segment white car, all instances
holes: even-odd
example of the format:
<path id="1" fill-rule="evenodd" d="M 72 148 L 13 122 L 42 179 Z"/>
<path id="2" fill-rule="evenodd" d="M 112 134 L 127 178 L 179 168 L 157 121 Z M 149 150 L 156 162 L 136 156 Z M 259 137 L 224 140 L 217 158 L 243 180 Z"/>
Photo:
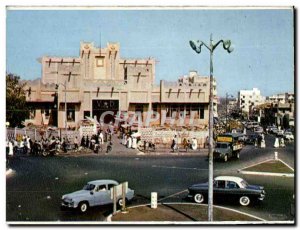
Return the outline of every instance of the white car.
<path id="1" fill-rule="evenodd" d="M 86 212 L 89 208 L 89 207 L 102 205 L 114 203 L 111 197 L 111 188 L 115 186 L 119 185 L 119 183 L 113 180 L 96 180 L 87 183 L 81 190 L 73 192 L 62 196 L 62 200 L 61 207 L 64 208 L 78 209 L 82 213 Z M 129 189 L 128 187 L 126 195 L 126 201 L 130 201 L 134 196 L 134 190 Z M 122 197 L 117 197 L 117 204 L 122 207 Z"/>
<path id="2" fill-rule="evenodd" d="M 283 137 L 287 140 L 293 141 L 294 139 L 294 134 L 293 136 L 292 132 L 286 131 L 285 133 L 284 131 Z"/>
<path id="3" fill-rule="evenodd" d="M 259 133 L 260 134 L 264 132 L 263 128 L 260 126 L 256 127 L 255 126 L 254 131 L 255 133 Z"/>

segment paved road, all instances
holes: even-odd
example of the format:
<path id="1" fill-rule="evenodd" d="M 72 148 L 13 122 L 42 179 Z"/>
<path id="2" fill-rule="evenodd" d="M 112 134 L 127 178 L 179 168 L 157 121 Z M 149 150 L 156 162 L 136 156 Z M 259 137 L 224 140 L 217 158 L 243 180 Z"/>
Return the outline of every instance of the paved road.
<path id="1" fill-rule="evenodd" d="M 110 178 L 121 182 L 128 181 L 130 187 L 135 190 L 136 198 L 130 205 L 149 203 L 150 192 L 158 192 L 159 200 L 166 202 L 183 200 L 187 194 L 186 190 L 191 184 L 207 181 L 208 174 L 206 152 L 198 155 L 190 156 L 140 156 L 136 155 L 124 156 L 109 155 L 71 156 L 61 156 L 44 158 L 40 157 L 26 156 L 13 160 L 10 165 L 16 172 L 7 178 L 7 221 L 103 221 L 106 215 L 110 213 L 112 209 L 111 205 L 92 209 L 88 214 L 81 215 L 70 211 L 60 211 L 60 199 L 62 195 L 82 188 L 85 183 L 89 180 Z M 294 179 L 257 176 L 242 176 L 250 183 L 264 185 L 268 195 L 262 204 L 248 207 L 241 207 L 235 204 L 219 204 L 253 214 L 268 220 L 285 220 L 290 219 L 290 204 L 294 190 Z M 241 153 L 241 160 L 232 160 L 226 163 L 214 162 L 214 175 L 232 175 L 241 176 L 236 170 L 262 160 L 273 157 L 274 151 L 273 145 L 274 137 L 266 136 L 267 149 L 260 149 L 253 146 L 246 146 Z M 294 165 L 294 147 L 291 143 L 284 149 L 277 150 L 280 157 L 287 161 L 290 165 Z"/>

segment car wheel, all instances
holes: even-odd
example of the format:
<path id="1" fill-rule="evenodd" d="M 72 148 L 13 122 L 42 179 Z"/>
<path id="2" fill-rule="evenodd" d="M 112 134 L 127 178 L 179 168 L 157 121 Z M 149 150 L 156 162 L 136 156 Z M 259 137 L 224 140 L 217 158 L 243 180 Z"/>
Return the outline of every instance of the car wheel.
<path id="1" fill-rule="evenodd" d="M 227 162 L 228 160 L 228 155 L 225 155 L 224 158 L 224 162 Z"/>
<path id="2" fill-rule="evenodd" d="M 203 203 L 204 201 L 204 196 L 201 194 L 195 194 L 194 197 L 194 201 L 197 203 Z"/>
<path id="3" fill-rule="evenodd" d="M 87 202 L 81 202 L 78 206 L 79 210 L 81 213 L 85 213 L 88 209 L 88 207 L 89 207 Z"/>
<path id="4" fill-rule="evenodd" d="M 44 151 L 43 149 L 42 154 L 45 158 L 48 154 L 49 153 L 45 150 Z"/>
<path id="5" fill-rule="evenodd" d="M 117 203 L 119 208 L 121 208 L 123 205 L 123 200 L 124 199 L 120 198 Z M 126 197 L 125 199 L 125 204 L 129 203 L 128 202 L 128 200 Z"/>
<path id="6" fill-rule="evenodd" d="M 242 196 L 239 201 L 239 203 L 243 206 L 248 206 L 250 203 L 250 198 L 246 196 Z"/>

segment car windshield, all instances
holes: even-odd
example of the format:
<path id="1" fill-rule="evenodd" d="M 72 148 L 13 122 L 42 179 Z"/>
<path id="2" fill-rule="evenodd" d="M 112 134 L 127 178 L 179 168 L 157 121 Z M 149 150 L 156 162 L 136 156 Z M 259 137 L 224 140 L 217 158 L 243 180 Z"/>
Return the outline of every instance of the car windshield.
<path id="1" fill-rule="evenodd" d="M 87 190 L 90 191 L 94 189 L 95 187 L 95 185 L 93 184 L 88 184 L 84 186 L 83 189 L 83 190 Z"/>
<path id="2" fill-rule="evenodd" d="M 243 181 L 242 179 L 241 184 L 243 187 L 244 188 L 245 188 L 249 185 L 244 179 Z"/>
<path id="3" fill-rule="evenodd" d="M 227 144 L 221 143 L 217 143 L 216 146 L 216 148 L 227 148 Z"/>

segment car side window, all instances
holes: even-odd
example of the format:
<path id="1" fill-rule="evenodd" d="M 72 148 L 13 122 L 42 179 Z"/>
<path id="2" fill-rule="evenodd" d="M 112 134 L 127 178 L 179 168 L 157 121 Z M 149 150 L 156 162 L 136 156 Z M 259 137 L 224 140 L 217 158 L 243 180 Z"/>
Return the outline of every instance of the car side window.
<path id="1" fill-rule="evenodd" d="M 227 181 L 227 188 L 229 189 L 233 189 L 240 188 L 238 186 L 235 182 L 231 181 Z"/>
<path id="2" fill-rule="evenodd" d="M 219 182 L 218 180 L 218 186 L 216 187 L 221 188 L 225 188 L 225 181 L 220 180 Z"/>
<path id="3" fill-rule="evenodd" d="M 106 185 L 99 185 L 96 190 L 97 192 L 101 191 L 105 191 L 106 189 Z"/>
<path id="4" fill-rule="evenodd" d="M 108 190 L 112 190 L 110 189 L 116 185 L 114 184 L 108 184 Z"/>

